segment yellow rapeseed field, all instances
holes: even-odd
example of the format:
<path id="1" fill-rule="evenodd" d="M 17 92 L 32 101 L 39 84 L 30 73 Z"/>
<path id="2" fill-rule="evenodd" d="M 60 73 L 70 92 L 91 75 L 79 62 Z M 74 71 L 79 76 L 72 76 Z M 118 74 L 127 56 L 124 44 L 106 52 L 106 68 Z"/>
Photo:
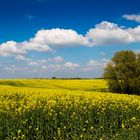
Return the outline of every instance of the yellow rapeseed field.
<path id="1" fill-rule="evenodd" d="M 106 81 L 102 80 L 0 80 L 0 140 L 67 140 L 118 140 L 122 139 L 127 140 L 140 140 L 140 96 L 122 94 L 108 93 Z"/>

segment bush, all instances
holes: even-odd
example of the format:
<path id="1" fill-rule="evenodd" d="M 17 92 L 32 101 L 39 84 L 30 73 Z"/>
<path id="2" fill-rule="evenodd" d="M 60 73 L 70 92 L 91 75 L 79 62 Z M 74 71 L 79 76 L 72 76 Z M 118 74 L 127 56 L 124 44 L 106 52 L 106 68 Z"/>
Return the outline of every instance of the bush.
<path id="1" fill-rule="evenodd" d="M 140 54 L 137 54 L 132 51 L 119 51 L 121 52 L 117 52 L 112 59 L 112 60 L 107 66 L 105 69 L 104 74 L 104 78 L 107 79 L 108 79 L 109 88 L 110 92 L 124 93 L 129 94 L 136 94 L 140 95 Z"/>

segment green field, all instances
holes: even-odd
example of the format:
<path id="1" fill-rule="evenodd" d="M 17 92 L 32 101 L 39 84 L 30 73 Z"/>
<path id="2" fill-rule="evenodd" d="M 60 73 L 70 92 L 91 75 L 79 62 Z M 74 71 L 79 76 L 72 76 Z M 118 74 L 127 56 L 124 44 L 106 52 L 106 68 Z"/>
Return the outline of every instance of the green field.
<path id="1" fill-rule="evenodd" d="M 121 94 L 109 93 L 107 83 L 105 80 L 48 80 L 31 79 L 29 80 L 25 79 L 21 80 L 7 80 L 0 80 L 0 139 L 3 140 L 46 140 L 111 140 L 140 140 L 140 96 L 133 95 Z"/>

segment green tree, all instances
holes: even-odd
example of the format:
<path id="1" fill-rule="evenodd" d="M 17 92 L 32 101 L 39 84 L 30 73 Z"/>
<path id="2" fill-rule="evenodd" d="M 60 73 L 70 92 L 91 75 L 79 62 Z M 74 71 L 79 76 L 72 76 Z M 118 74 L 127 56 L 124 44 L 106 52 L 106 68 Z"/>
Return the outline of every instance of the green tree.
<path id="1" fill-rule="evenodd" d="M 132 51 L 128 51 L 130 50 L 126 51 L 121 51 L 116 53 L 112 59 L 112 60 L 107 66 L 105 69 L 104 74 L 104 78 L 107 79 L 108 79 L 109 88 L 110 92 L 124 93 L 129 94 L 139 94 L 140 96 L 140 54 L 137 54 Z"/>

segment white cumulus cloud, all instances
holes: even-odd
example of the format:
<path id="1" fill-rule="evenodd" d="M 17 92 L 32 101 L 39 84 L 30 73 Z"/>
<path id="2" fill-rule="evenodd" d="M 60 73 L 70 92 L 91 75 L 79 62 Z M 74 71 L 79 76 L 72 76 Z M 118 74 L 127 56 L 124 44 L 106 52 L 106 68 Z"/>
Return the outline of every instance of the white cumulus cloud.
<path id="1" fill-rule="evenodd" d="M 38 66 L 40 64 L 37 62 L 31 61 L 27 63 L 29 64 L 27 65 L 32 66 Z"/>
<path id="2" fill-rule="evenodd" d="M 26 56 L 21 55 L 17 55 L 15 58 L 17 59 L 15 60 L 24 61 L 30 61 L 31 59 L 24 57 Z"/>
<path id="3" fill-rule="evenodd" d="M 91 67 L 94 66 L 101 66 L 103 64 L 99 62 L 100 61 L 94 60 L 90 60 L 87 65 Z"/>
<path id="4" fill-rule="evenodd" d="M 55 47 L 65 47 L 63 46 L 68 47 L 66 46 L 70 47 L 77 46 L 81 45 L 86 46 L 90 43 L 89 42 L 83 35 L 79 34 L 75 31 L 70 29 L 61 29 L 57 28 L 57 29 L 46 30 L 42 30 L 38 31 L 34 38 L 29 41 L 31 41 L 35 43 L 43 44 L 47 44 L 48 46 Z"/>
<path id="5" fill-rule="evenodd" d="M 23 54 L 27 52 L 24 50 L 19 46 L 17 45 L 19 44 L 14 41 L 7 41 L 7 42 L 0 45 L 0 56 L 10 56 L 18 54 Z"/>
<path id="6" fill-rule="evenodd" d="M 96 25 L 95 28 L 90 29 L 87 34 L 86 37 L 91 41 L 92 45 L 93 46 L 110 45 L 114 45 L 130 43 L 134 41 L 134 39 L 133 35 L 132 35 L 124 29 L 123 28 L 118 26 L 117 24 L 105 21 L 101 22 L 101 23 Z"/>
<path id="7" fill-rule="evenodd" d="M 63 65 L 68 68 L 73 68 L 71 69 L 76 68 L 80 67 L 80 65 L 76 63 L 68 62 L 67 62 Z"/>
<path id="8" fill-rule="evenodd" d="M 31 39 L 31 40 L 20 43 L 19 45 L 23 47 L 22 48 L 25 50 L 32 51 L 47 52 L 52 52 L 53 51 L 52 48 L 49 48 L 51 47 L 46 44 L 35 42 Z"/>
<path id="9" fill-rule="evenodd" d="M 39 30 L 35 35 L 35 37 L 31 38 L 28 40 L 22 42 L 8 41 L 4 43 L 0 44 L 0 56 L 4 56 L 19 55 L 23 53 L 25 53 L 29 51 L 49 52 L 54 52 L 55 48 L 60 47 L 66 47 L 83 46 L 87 46 L 89 45 L 89 41 L 83 35 L 79 34 L 75 31 L 70 29 L 62 29 L 56 28 L 58 29 L 43 30 Z M 55 59 L 59 59 L 58 62 L 60 59 L 60 57 Z"/>
<path id="10" fill-rule="evenodd" d="M 122 16 L 124 18 L 128 20 L 135 21 L 139 23 L 140 23 L 140 15 L 138 14 L 126 14 Z"/>
<path id="11" fill-rule="evenodd" d="M 133 36 L 134 42 L 140 42 L 140 25 L 134 28 L 128 28 L 126 31 Z"/>
<path id="12" fill-rule="evenodd" d="M 61 56 L 57 56 L 53 58 L 48 58 L 48 61 L 53 62 L 59 62 L 57 63 L 62 62 L 65 60 L 61 57 Z"/>

